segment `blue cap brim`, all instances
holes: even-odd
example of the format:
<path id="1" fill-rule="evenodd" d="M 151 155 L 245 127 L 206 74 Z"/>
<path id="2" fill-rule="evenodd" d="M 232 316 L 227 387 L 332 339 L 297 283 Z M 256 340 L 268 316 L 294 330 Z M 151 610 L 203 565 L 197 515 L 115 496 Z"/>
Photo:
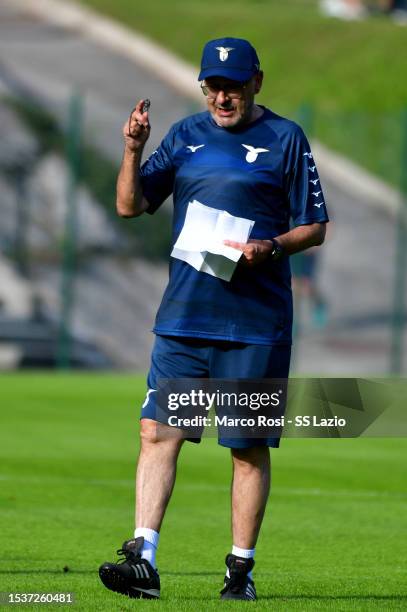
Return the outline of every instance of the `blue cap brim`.
<path id="1" fill-rule="evenodd" d="M 198 78 L 198 81 L 202 81 L 210 77 L 223 77 L 235 81 L 244 82 L 249 80 L 257 73 L 250 70 L 242 70 L 230 68 L 215 67 L 213 68 L 206 68 L 200 71 Z"/>

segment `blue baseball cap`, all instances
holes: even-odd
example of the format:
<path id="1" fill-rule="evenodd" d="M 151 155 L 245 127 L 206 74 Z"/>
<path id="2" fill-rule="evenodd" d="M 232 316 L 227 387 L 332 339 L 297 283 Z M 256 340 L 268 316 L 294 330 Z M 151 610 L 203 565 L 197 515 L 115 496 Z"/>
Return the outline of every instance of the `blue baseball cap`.
<path id="1" fill-rule="evenodd" d="M 204 47 L 201 64 L 201 70 L 197 79 L 201 81 L 209 77 L 220 76 L 236 81 L 242 82 L 247 81 L 260 70 L 260 63 L 255 49 L 247 40 L 236 38 L 223 38 L 210 41 Z"/>

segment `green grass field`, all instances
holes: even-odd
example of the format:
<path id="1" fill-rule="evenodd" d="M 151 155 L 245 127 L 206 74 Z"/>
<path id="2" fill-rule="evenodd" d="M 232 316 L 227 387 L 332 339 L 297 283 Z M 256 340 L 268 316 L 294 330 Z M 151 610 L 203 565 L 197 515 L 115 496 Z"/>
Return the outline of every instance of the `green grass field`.
<path id="1" fill-rule="evenodd" d="M 144 394 L 144 378 L 113 374 L 74 374 L 56 375 L 35 373 L 2 375 L 1 451 L 1 591 L 74 591 L 78 610 L 180 609 L 210 610 L 246 606 L 217 601 L 224 569 L 223 558 L 230 548 L 229 519 L 229 488 L 230 462 L 228 451 L 219 447 L 213 439 L 205 439 L 200 446 L 185 445 L 181 455 L 176 489 L 163 527 L 158 559 L 163 589 L 161 602 L 134 601 L 107 591 L 98 580 L 97 567 L 102 561 L 114 559 L 113 552 L 132 534 L 133 512 L 133 478 L 137 448 L 138 410 Z M 260 597 L 254 608 L 261 610 L 406 610 L 407 590 L 404 541 L 407 524 L 405 477 L 406 440 L 362 439 L 358 440 L 285 440 L 279 450 L 273 452 L 273 490 L 256 556 L 255 580 Z"/>

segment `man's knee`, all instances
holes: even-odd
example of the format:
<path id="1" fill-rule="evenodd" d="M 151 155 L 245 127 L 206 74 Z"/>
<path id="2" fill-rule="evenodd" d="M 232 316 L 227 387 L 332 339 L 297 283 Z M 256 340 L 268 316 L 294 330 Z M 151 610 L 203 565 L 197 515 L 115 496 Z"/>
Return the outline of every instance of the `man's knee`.
<path id="1" fill-rule="evenodd" d="M 259 469 L 268 468 L 270 464 L 270 457 L 269 448 L 266 446 L 255 446 L 257 447 L 238 449 L 231 449 L 232 457 L 234 468 L 245 471 L 249 471 Z"/>
<path id="2" fill-rule="evenodd" d="M 183 440 L 182 433 L 176 429 L 147 418 L 143 418 L 140 422 L 140 438 L 142 447 L 146 447 L 158 444 L 173 447 L 181 447 Z"/>

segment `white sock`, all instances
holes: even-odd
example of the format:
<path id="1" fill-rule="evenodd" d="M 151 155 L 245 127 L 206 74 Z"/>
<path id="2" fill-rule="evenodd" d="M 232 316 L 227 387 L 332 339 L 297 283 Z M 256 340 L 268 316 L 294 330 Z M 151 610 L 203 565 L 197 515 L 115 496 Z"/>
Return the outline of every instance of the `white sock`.
<path id="1" fill-rule="evenodd" d="M 232 554 L 239 557 L 244 558 L 254 558 L 255 551 L 255 547 L 254 549 L 246 549 L 240 548 L 234 545 L 233 544 L 232 550 Z"/>
<path id="2" fill-rule="evenodd" d="M 145 559 L 156 569 L 156 559 L 155 561 L 159 540 L 159 535 L 160 535 L 157 531 L 147 528 L 140 527 L 135 529 L 134 534 L 134 538 L 143 537 L 144 539 L 143 547 L 141 553 L 141 557 Z"/>
<path id="3" fill-rule="evenodd" d="M 233 545 L 232 548 L 232 554 L 239 557 L 247 559 L 250 558 L 254 558 L 255 551 L 255 547 L 254 549 L 244 549 Z M 252 571 L 248 572 L 248 577 L 252 579 Z M 230 577 L 229 569 L 227 569 L 226 574 L 227 577 Z"/>

